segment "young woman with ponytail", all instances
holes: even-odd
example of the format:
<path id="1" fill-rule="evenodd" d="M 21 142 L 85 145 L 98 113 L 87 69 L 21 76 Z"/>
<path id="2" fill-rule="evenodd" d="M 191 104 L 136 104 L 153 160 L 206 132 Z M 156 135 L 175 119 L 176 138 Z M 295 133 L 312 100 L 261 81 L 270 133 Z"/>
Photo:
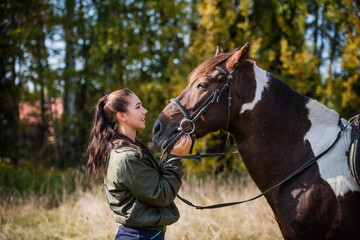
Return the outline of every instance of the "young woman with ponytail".
<path id="1" fill-rule="evenodd" d="M 106 195 L 114 220 L 120 224 L 115 240 L 154 239 L 164 239 L 164 234 L 167 226 L 179 220 L 179 213 L 174 201 L 181 184 L 182 169 L 180 160 L 175 160 L 162 163 L 158 162 L 147 148 L 136 137 L 137 131 L 145 128 L 145 116 L 147 111 L 142 105 L 138 97 L 131 91 L 127 89 L 121 89 L 101 98 L 96 105 L 95 117 L 90 136 L 90 141 L 87 151 L 89 158 L 86 168 L 88 179 L 93 180 L 100 176 L 104 177 L 104 186 Z M 176 143 L 171 151 L 171 155 L 183 155 L 189 148 L 191 144 L 191 137 L 185 136 Z"/>

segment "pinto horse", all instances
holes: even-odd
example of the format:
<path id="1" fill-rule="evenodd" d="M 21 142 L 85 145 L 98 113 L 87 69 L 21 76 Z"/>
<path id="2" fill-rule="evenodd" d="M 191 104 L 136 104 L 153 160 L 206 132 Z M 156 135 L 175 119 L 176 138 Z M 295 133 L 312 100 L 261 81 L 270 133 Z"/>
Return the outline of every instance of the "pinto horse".
<path id="1" fill-rule="evenodd" d="M 340 119 L 339 114 L 315 100 L 301 95 L 275 76 L 257 66 L 255 61 L 249 58 L 249 43 L 233 53 L 221 53 L 218 48 L 215 56 L 206 60 L 191 72 L 187 87 L 160 114 L 154 125 L 153 132 L 153 142 L 166 148 L 179 131 L 194 132 L 197 138 L 225 128 L 233 135 L 237 148 L 251 177 L 262 192 L 274 186 L 309 160 L 323 153 L 333 144 L 328 152 L 305 170 L 288 181 L 264 195 L 272 209 L 276 220 L 285 239 L 350 239 L 359 238 L 360 228 L 360 189 L 349 173 L 346 154 L 350 145 L 351 128 L 345 119 Z M 207 104 L 213 93 L 228 80 L 235 71 L 231 84 L 224 87 L 231 88 L 222 92 Z M 197 111 L 205 105 L 208 107 L 199 116 Z M 227 97 L 227 91 L 232 92 L 231 103 Z M 191 122 L 190 118 L 196 118 L 196 122 Z"/>

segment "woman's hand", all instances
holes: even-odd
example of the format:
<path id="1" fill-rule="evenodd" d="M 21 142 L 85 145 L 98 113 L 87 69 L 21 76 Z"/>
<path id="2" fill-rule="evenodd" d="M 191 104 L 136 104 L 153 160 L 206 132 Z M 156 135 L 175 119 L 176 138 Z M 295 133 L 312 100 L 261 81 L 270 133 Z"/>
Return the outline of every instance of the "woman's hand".
<path id="1" fill-rule="evenodd" d="M 175 155 L 179 155 L 177 156 L 183 155 L 188 151 L 191 145 L 192 141 L 191 137 L 187 135 L 185 135 L 178 140 L 172 148 L 170 154 Z"/>

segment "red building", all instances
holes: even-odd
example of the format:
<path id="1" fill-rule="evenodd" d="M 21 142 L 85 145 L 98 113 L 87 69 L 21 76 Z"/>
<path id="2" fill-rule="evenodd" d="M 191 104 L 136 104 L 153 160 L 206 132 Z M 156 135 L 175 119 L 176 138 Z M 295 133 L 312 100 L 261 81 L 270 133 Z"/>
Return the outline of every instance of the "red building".
<path id="1" fill-rule="evenodd" d="M 19 105 L 19 119 L 21 124 L 30 125 L 36 124 L 40 124 L 41 122 L 41 107 L 40 100 L 35 100 L 37 101 L 29 102 L 20 102 Z M 51 136 L 53 136 L 54 132 L 53 124 L 51 120 L 53 120 L 60 119 L 63 113 L 63 100 L 60 98 L 52 98 L 50 104 L 47 100 L 44 105 L 45 111 L 45 115 L 48 122 L 49 129 L 48 129 Z M 50 109 L 50 105 L 51 107 L 51 112 Z"/>

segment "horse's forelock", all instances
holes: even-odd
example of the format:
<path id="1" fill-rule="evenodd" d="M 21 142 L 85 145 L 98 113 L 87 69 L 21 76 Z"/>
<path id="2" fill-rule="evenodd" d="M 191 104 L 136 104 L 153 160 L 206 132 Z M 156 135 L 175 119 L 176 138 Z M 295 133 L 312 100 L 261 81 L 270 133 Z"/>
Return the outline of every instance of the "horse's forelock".
<path id="1" fill-rule="evenodd" d="M 211 70 L 215 68 L 214 67 L 222 64 L 230 58 L 233 54 L 239 50 L 237 47 L 236 49 L 235 49 L 228 53 L 220 53 L 220 54 L 208 59 L 203 62 L 189 74 L 188 80 L 188 84 L 189 84 L 196 80 L 201 75 L 205 74 Z M 251 62 L 251 63 L 255 63 L 255 59 L 248 58 L 247 60 Z"/>
<path id="2" fill-rule="evenodd" d="M 230 58 L 233 54 L 233 52 L 231 53 L 222 53 L 218 55 L 208 59 L 203 62 L 196 68 L 191 72 L 188 78 L 188 82 L 189 84 L 196 80 L 199 76 L 204 74 L 208 72 L 213 69 L 214 69 L 215 66 L 220 65 Z"/>

